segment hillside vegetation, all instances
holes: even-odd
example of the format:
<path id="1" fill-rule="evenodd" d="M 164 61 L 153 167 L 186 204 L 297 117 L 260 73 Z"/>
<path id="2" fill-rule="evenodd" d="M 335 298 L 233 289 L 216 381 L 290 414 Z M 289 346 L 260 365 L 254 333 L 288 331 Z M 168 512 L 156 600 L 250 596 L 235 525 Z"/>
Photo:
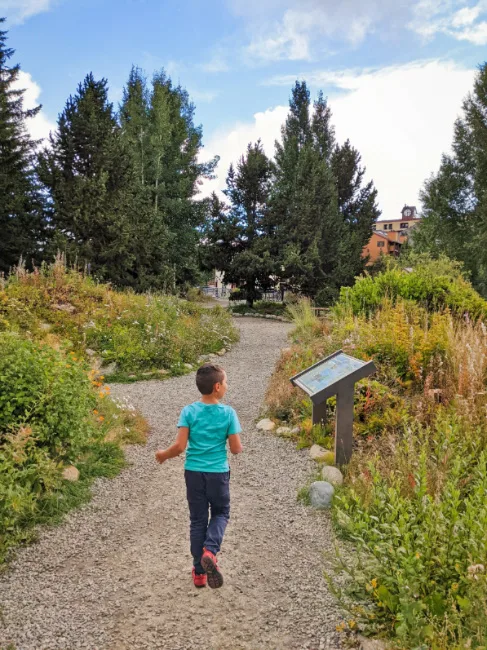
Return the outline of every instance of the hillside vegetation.
<path id="1" fill-rule="evenodd" d="M 283 353 L 266 396 L 270 414 L 301 429 L 297 439 L 301 447 L 316 442 L 333 449 L 333 427 L 312 427 L 310 401 L 289 383 L 289 377 L 340 347 L 357 358 L 375 361 L 378 373 L 356 385 L 354 434 L 356 451 L 345 473 L 345 484 L 335 495 L 332 514 L 339 534 L 350 540 L 358 552 L 355 566 L 339 562 L 337 569 L 348 574 L 347 589 L 336 589 L 350 618 L 341 628 L 344 632 L 359 631 L 393 638 L 400 648 L 484 648 L 487 643 L 487 448 L 487 330 L 481 318 L 487 305 L 452 267 L 445 285 L 445 259 L 407 272 L 388 271 L 373 278 L 360 279 L 338 304 L 330 321 L 318 321 L 305 303 L 294 312 L 296 326 L 292 348 Z M 402 286 L 425 277 L 430 279 L 427 300 L 424 293 L 394 296 L 385 291 L 366 308 L 363 287 L 388 287 L 392 276 Z M 333 415 L 335 399 L 327 403 Z M 460 308 L 453 310 L 452 295 Z"/>
<path id="2" fill-rule="evenodd" d="M 201 354 L 219 350 L 236 338 L 229 315 L 220 309 L 206 309 L 169 296 L 147 296 L 117 292 L 73 270 L 68 270 L 60 260 L 55 264 L 30 273 L 20 268 L 0 287 L 0 563 L 6 558 L 11 547 L 34 537 L 36 523 L 56 523 L 71 508 L 89 499 L 91 481 L 98 476 L 115 476 L 125 464 L 123 444 L 145 442 L 149 426 L 132 406 L 112 400 L 101 366 L 110 364 L 121 379 L 131 373 L 162 377 L 158 371 L 176 375 L 188 370 L 183 364 L 197 361 Z M 76 474 L 79 470 L 79 480 L 69 481 L 63 476 Z"/>
<path id="3" fill-rule="evenodd" d="M 196 363 L 200 356 L 218 351 L 236 340 L 237 336 L 229 315 L 222 308 L 206 309 L 199 305 L 169 295 L 155 294 L 139 294 L 117 291 L 105 284 L 99 284 L 83 274 L 66 268 L 61 258 L 55 264 L 30 273 L 22 269 L 11 275 L 0 289 L 0 330 L 20 332 L 32 339 L 68 349 L 87 359 L 95 357 L 105 366 L 111 365 L 111 371 L 116 373 L 118 379 L 164 371 L 168 374 L 180 374 L 185 371 L 184 364 Z"/>

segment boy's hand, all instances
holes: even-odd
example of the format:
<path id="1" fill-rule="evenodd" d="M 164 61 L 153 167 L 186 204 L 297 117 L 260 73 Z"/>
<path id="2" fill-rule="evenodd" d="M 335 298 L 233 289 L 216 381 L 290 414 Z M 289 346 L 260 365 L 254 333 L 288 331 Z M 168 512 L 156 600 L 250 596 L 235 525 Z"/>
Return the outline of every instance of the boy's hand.
<path id="1" fill-rule="evenodd" d="M 167 459 L 167 454 L 166 456 L 165 450 L 158 450 L 155 455 L 156 459 L 156 461 L 160 464 L 164 463 Z"/>

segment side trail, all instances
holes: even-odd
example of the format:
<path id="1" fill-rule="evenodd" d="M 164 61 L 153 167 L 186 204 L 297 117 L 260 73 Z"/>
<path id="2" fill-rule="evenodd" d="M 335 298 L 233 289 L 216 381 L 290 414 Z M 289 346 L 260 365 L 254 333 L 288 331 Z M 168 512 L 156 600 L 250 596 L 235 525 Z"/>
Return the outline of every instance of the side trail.
<path id="1" fill-rule="evenodd" d="M 314 469 L 305 452 L 298 452 L 290 442 L 254 429 L 266 388 L 281 348 L 285 346 L 289 326 L 280 322 L 244 318 L 238 320 L 242 340 L 221 361 L 229 377 L 229 390 L 225 400 L 237 410 L 242 425 L 244 453 L 231 461 L 232 509 L 220 559 L 226 582 L 221 590 L 197 590 L 192 586 L 187 508 L 182 457 L 157 466 L 153 451 L 170 443 L 175 437 L 177 418 L 182 407 L 197 398 L 193 374 L 161 382 L 152 381 L 113 387 L 114 396 L 125 397 L 148 417 L 153 432 L 146 447 L 130 447 L 127 452 L 131 466 L 115 479 L 97 481 L 93 502 L 71 514 L 62 526 L 42 532 L 39 542 L 21 551 L 0 579 L 0 650 L 11 644 L 18 650 L 201 650 L 334 650 L 341 647 L 335 629 L 340 614 L 323 578 L 323 550 L 333 549 L 334 540 L 329 519 L 297 503 L 296 494 Z"/>

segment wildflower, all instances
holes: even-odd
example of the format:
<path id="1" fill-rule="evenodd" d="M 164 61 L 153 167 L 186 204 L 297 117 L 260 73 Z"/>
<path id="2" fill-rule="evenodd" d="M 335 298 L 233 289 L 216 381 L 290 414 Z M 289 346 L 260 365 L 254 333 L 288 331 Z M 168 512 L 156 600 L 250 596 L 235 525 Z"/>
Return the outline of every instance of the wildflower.
<path id="1" fill-rule="evenodd" d="M 378 583 L 376 578 L 375 578 L 371 580 L 371 584 L 374 589 L 378 587 L 377 586 Z"/>
<path id="2" fill-rule="evenodd" d="M 352 620 L 350 620 L 348 624 L 350 629 L 354 629 L 356 626 L 356 621 Z"/>
<path id="3" fill-rule="evenodd" d="M 415 555 L 416 559 L 420 559 L 421 555 L 418 551 Z"/>
<path id="4" fill-rule="evenodd" d="M 101 422 L 103 422 L 105 418 L 104 416 L 99 416 L 98 420 Z"/>
<path id="5" fill-rule="evenodd" d="M 99 395 L 100 398 L 103 399 L 105 398 L 105 394 L 104 392 L 100 392 Z"/>
<path id="6" fill-rule="evenodd" d="M 453 583 L 451 588 L 453 592 L 454 591 L 457 591 L 459 587 L 459 584 L 457 583 Z"/>
<path id="7" fill-rule="evenodd" d="M 94 409 L 93 413 L 96 415 L 98 415 L 98 413 L 99 413 L 97 409 Z"/>
<path id="8" fill-rule="evenodd" d="M 345 624 L 343 623 L 339 623 L 341 624 L 336 625 L 336 631 L 339 632 L 343 632 L 345 629 Z"/>

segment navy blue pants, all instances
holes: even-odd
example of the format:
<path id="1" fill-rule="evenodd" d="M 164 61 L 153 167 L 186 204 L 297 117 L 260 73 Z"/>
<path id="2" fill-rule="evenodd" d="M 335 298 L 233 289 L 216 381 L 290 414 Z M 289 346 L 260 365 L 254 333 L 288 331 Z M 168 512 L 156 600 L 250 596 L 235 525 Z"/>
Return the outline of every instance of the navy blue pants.
<path id="1" fill-rule="evenodd" d="M 205 573 L 200 563 L 204 547 L 215 555 L 219 552 L 230 514 L 230 492 L 229 488 L 230 472 L 221 473 L 201 472 L 185 470 L 185 476 L 190 516 L 190 547 L 196 573 Z M 209 510 L 212 515 L 209 520 Z"/>

